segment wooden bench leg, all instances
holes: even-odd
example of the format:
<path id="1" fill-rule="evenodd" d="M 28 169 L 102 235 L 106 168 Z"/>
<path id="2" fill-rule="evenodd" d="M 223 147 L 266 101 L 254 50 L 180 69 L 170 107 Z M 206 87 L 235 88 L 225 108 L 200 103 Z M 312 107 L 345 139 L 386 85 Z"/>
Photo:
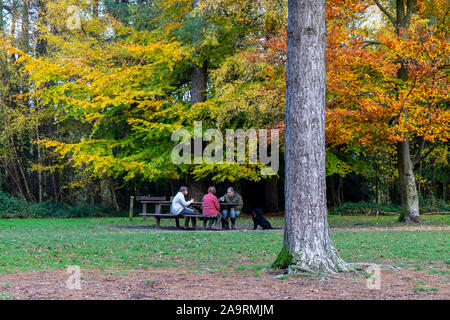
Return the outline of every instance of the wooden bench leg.
<path id="1" fill-rule="evenodd" d="M 192 220 L 192 225 L 193 229 L 196 229 L 196 226 L 197 218 L 193 217 L 191 218 Z"/>
<path id="2" fill-rule="evenodd" d="M 204 218 L 203 221 L 203 229 L 206 229 L 207 219 L 208 218 Z"/>
<path id="3" fill-rule="evenodd" d="M 160 219 L 161 221 L 160 217 L 155 217 L 156 219 L 156 228 L 160 228 Z"/>
<path id="4" fill-rule="evenodd" d="M 180 218 L 175 218 L 176 223 L 176 227 L 179 228 L 180 228 L 179 219 Z"/>
<path id="5" fill-rule="evenodd" d="M 143 203 L 143 219 L 145 222 L 146 218 L 146 214 L 145 216 L 147 209 L 147 204 L 145 203 Z"/>

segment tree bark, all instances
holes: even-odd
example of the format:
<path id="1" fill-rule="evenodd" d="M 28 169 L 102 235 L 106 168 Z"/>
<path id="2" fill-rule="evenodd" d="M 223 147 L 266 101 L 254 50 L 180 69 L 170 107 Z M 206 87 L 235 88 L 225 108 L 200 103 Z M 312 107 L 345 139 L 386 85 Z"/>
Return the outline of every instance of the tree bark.
<path id="1" fill-rule="evenodd" d="M 23 0 L 22 9 L 22 21 L 21 42 L 21 47 L 24 52 L 28 53 L 30 49 L 29 24 L 29 22 L 30 0 Z"/>
<path id="2" fill-rule="evenodd" d="M 207 65 L 206 60 L 201 66 L 194 64 L 191 76 L 191 105 L 201 102 L 205 102 L 207 98 L 206 96 L 207 82 Z M 197 32 L 199 33 L 194 35 L 193 42 L 194 47 L 196 47 L 196 43 L 200 40 L 199 37 L 201 30 Z M 193 10 L 198 6 L 198 0 L 193 0 Z"/>
<path id="3" fill-rule="evenodd" d="M 410 145 L 408 136 L 405 136 L 403 141 L 397 143 L 397 153 L 401 200 L 403 212 L 400 218 L 401 221 L 408 222 L 420 222 L 419 213 L 419 204 L 417 190 L 414 175 L 414 166 L 411 159 L 410 152 Z M 416 10 L 416 0 L 408 0 L 406 9 L 404 0 L 396 0 L 397 25 L 396 27 L 398 35 L 401 35 L 401 30 L 408 28 L 410 17 Z M 408 68 L 402 60 L 401 65 L 397 73 L 397 78 L 404 82 L 408 81 Z M 408 111 L 406 108 L 403 113 L 406 120 L 408 117 Z"/>
<path id="4" fill-rule="evenodd" d="M 320 273 L 348 271 L 353 269 L 340 258 L 331 241 L 327 217 L 325 167 L 325 103 L 326 83 L 325 60 L 326 34 L 325 11 L 325 0 L 289 0 L 288 5 L 287 76 L 286 136 L 285 143 L 286 170 L 285 197 L 285 228 L 283 249 L 273 266 L 288 267 L 290 272 L 301 271 Z"/>
<path id="5" fill-rule="evenodd" d="M 399 142 L 397 145 L 398 165 L 401 200 L 403 212 L 400 219 L 401 221 L 410 222 L 420 222 L 419 215 L 419 209 L 417 189 L 416 187 L 413 169 L 413 165 L 410 156 L 410 150 L 408 137 L 404 142 Z"/>
<path id="6" fill-rule="evenodd" d="M 5 21 L 2 13 L 0 16 L 0 33 L 3 34 L 5 30 L 4 28 L 5 26 Z M 2 0 L 0 0 L 0 12 L 3 12 L 4 5 Z"/>
<path id="7" fill-rule="evenodd" d="M 194 65 L 192 70 L 191 79 L 191 107 L 197 103 L 205 102 L 207 99 L 206 93 L 207 85 L 207 65 L 206 60 L 202 66 Z M 197 201 L 201 201 L 203 196 L 206 191 L 204 181 L 195 181 L 190 174 L 188 180 L 189 195 L 189 199 L 193 198 Z M 192 6 L 194 10 L 198 5 L 198 0 L 194 0 Z M 194 47 L 199 39 L 198 36 L 194 36 L 193 43 Z M 202 138 L 193 138 L 200 140 L 199 145 L 202 145 Z M 197 144 L 193 141 L 192 147 Z M 186 219 L 189 221 L 189 218 Z"/>
<path id="8" fill-rule="evenodd" d="M 199 102 L 206 102 L 207 78 L 207 68 L 206 61 L 202 67 L 194 65 L 191 77 L 191 106 Z"/>

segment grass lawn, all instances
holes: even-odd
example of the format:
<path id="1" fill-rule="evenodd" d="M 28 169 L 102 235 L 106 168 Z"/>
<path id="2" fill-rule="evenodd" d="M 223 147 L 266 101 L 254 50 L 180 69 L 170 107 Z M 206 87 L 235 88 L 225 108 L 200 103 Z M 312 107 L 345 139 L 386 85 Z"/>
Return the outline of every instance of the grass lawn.
<path id="1" fill-rule="evenodd" d="M 283 237 L 283 230 L 263 231 L 204 232 L 180 232 L 158 231 L 143 228 L 139 229 L 117 228 L 118 225 L 153 226 L 155 221 L 151 218 L 145 222 L 138 218 L 130 222 L 124 218 L 85 218 L 83 219 L 28 219 L 0 220 L 0 273 L 15 273 L 32 270 L 64 269 L 69 265 L 79 265 L 83 268 L 94 269 L 142 269 L 150 267 L 179 267 L 200 272 L 217 271 L 249 271 L 257 275 L 259 270 L 269 267 L 276 257 L 281 248 Z M 373 217 L 330 216 L 329 221 L 332 228 L 332 238 L 343 258 L 350 262 L 369 262 L 414 268 L 437 274 L 448 274 L 449 254 L 449 230 L 422 230 L 418 231 L 396 230 L 396 227 L 405 225 L 396 222 L 397 217 L 385 216 Z M 425 226 L 450 226 L 450 216 L 423 216 Z M 274 227 L 281 227 L 283 223 L 282 217 L 268 217 Z M 357 230 L 357 227 L 389 227 L 393 230 Z M 240 218 L 237 223 L 251 226 L 251 218 Z M 162 225 L 174 225 L 173 221 L 163 220 Z M 347 226 L 355 229 L 347 230 L 335 229 Z"/>

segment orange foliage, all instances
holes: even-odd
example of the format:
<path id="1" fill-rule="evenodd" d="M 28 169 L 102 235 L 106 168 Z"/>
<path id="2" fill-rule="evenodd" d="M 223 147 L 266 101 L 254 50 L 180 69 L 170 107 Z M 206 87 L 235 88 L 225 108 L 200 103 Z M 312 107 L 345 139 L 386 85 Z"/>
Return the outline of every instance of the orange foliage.
<path id="1" fill-rule="evenodd" d="M 340 0 L 332 2 L 327 12 L 332 18 L 329 23 L 327 58 L 328 95 L 327 118 L 327 141 L 333 145 L 352 144 L 362 145 L 375 149 L 404 140 L 406 136 L 411 137 L 424 137 L 425 141 L 433 142 L 437 140 L 446 141 L 450 138 L 448 129 L 450 118 L 448 107 L 448 78 L 447 73 L 449 45 L 445 32 L 439 22 L 423 19 L 420 14 L 425 15 L 424 1 L 420 3 L 419 15 L 412 15 L 410 27 L 397 35 L 392 27 L 379 30 L 372 30 L 357 23 L 348 23 L 352 12 L 363 13 L 367 8 L 367 1 L 349 1 Z M 402 62 L 408 71 L 408 81 L 402 81 L 397 74 Z M 362 22 L 365 17 L 352 15 L 352 19 Z"/>

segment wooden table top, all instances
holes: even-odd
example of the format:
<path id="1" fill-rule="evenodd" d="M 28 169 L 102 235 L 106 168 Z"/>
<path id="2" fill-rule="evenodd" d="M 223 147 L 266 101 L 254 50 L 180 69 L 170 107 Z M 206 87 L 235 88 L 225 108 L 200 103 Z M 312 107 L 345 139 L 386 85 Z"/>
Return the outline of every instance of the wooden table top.
<path id="1" fill-rule="evenodd" d="M 140 201 L 141 203 L 156 204 L 160 204 L 169 205 L 173 202 L 169 201 L 149 200 L 145 201 Z M 223 202 L 219 202 L 220 205 L 229 206 L 235 206 L 235 204 Z M 202 202 L 194 202 L 190 205 L 199 206 L 203 205 L 202 204 Z"/>

